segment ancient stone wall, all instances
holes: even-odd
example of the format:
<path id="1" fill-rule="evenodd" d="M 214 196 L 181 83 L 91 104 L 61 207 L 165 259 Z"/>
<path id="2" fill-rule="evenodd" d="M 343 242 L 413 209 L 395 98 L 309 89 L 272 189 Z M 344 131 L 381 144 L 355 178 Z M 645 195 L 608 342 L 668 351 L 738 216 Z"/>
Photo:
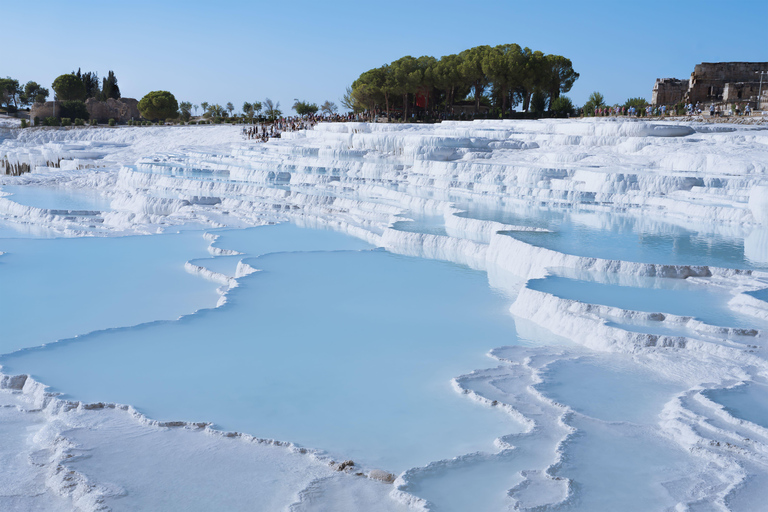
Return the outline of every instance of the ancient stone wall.
<path id="1" fill-rule="evenodd" d="M 657 79 L 653 89 L 652 98 L 652 104 L 655 106 L 664 104 L 668 105 L 680 102 L 708 105 L 712 103 L 719 105 L 736 101 L 752 102 L 752 107 L 756 106 L 760 79 L 759 72 L 768 72 L 768 62 L 723 62 L 721 63 L 702 63 L 695 66 L 690 80 L 680 80 L 669 78 Z M 768 76 L 764 76 L 764 86 L 768 81 Z"/>
<path id="2" fill-rule="evenodd" d="M 688 89 L 689 84 L 688 80 L 683 80 L 672 78 L 665 78 L 661 79 L 657 79 L 654 85 L 652 93 L 652 99 L 651 103 L 654 105 L 673 105 L 682 101 Z"/>
<path id="3" fill-rule="evenodd" d="M 141 118 L 138 108 L 138 100 L 131 98 L 123 98 L 116 100 L 111 98 L 106 101 L 99 101 L 94 98 L 89 98 L 85 103 L 91 119 L 96 119 L 101 123 L 105 123 L 111 118 L 115 119 L 118 123 L 123 123 L 132 119 L 137 120 Z M 31 107 L 30 116 L 31 120 L 38 116 L 41 119 L 54 116 L 54 102 L 49 101 L 42 104 L 36 103 Z"/>
<path id="4" fill-rule="evenodd" d="M 726 84 L 739 82 L 759 84 L 759 71 L 768 71 L 768 62 L 757 63 L 741 62 L 729 62 L 725 63 L 704 63 L 696 65 L 690 79 L 690 84 L 686 99 L 689 103 L 721 103 L 725 101 L 723 97 Z"/>
<path id="5" fill-rule="evenodd" d="M 733 82 L 729 83 L 726 83 L 723 90 L 722 101 L 727 103 L 734 102 L 747 101 L 758 96 L 759 90 L 759 82 Z M 768 85 L 768 80 L 767 83 L 763 85 Z"/>
<path id="6" fill-rule="evenodd" d="M 138 100 L 131 98 L 123 98 L 116 100 L 111 98 L 106 101 L 98 101 L 94 98 L 91 98 L 86 101 L 86 106 L 90 115 L 91 119 L 96 119 L 101 123 L 105 123 L 111 118 L 121 123 L 134 119 L 139 120 L 141 116 L 138 110 Z"/>

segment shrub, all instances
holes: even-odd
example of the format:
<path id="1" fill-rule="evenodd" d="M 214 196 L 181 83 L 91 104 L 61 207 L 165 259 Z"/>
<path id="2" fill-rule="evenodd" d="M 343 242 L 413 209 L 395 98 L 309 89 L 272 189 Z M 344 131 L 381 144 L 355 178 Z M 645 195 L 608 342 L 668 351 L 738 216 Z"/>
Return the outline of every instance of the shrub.
<path id="1" fill-rule="evenodd" d="M 54 127 L 56 126 L 60 126 L 60 122 L 59 118 L 53 117 L 46 117 L 45 120 L 45 125 L 48 126 Z"/>
<path id="2" fill-rule="evenodd" d="M 215 117 L 213 120 L 214 124 L 221 124 L 223 121 L 224 120 L 220 117 Z"/>
<path id="3" fill-rule="evenodd" d="M 37 116 L 35 116 L 34 119 L 34 126 L 39 126 L 41 122 L 41 119 Z"/>
<path id="4" fill-rule="evenodd" d="M 97 126 L 98 122 L 96 119 L 92 119 L 91 121 L 90 119 L 90 125 L 93 126 Z"/>
<path id="5" fill-rule="evenodd" d="M 75 118 L 88 119 L 90 116 L 84 102 L 82 101 L 75 100 L 71 101 L 62 101 L 58 103 L 60 107 L 58 111 L 61 118 L 67 117 L 71 119 Z"/>
<path id="6" fill-rule="evenodd" d="M 67 117 L 63 117 L 62 119 L 61 117 L 61 125 L 67 127 L 65 126 L 70 126 L 72 123 L 71 118 Z"/>
<path id="7" fill-rule="evenodd" d="M 83 119 L 77 118 L 76 120 L 75 118 L 74 125 L 77 126 L 83 126 L 85 125 L 85 121 Z"/>
<path id="8" fill-rule="evenodd" d="M 28 123 L 26 119 L 22 119 L 21 122 L 21 128 L 26 128 L 28 127 Z"/>
<path id="9" fill-rule="evenodd" d="M 108 121 L 108 125 L 111 126 L 115 126 L 116 124 L 116 122 L 114 118 L 110 118 Z"/>

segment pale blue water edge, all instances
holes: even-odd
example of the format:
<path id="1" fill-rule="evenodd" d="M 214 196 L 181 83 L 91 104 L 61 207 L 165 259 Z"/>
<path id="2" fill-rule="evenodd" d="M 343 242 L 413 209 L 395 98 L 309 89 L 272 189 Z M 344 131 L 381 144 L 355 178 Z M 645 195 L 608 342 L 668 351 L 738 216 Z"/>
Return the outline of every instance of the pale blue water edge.
<path id="1" fill-rule="evenodd" d="M 179 233 L 145 236 L 60 238 L 42 239 L 0 239 L 0 281 L 0 314 L 2 329 L 0 352 L 4 353 L 83 334 L 99 329 L 128 326 L 159 319 L 173 319 L 201 308 L 214 307 L 218 299 L 217 284 L 190 275 L 183 269 L 187 258 L 207 256 L 207 241 L 203 239 L 201 231 L 190 230 Z"/>
<path id="2" fill-rule="evenodd" d="M 77 400 L 128 403 L 155 419 L 214 421 L 220 428 L 296 442 L 395 471 L 477 450 L 494 451 L 493 439 L 521 429 L 505 412 L 478 404 L 452 390 L 450 378 L 492 364 L 484 355 L 490 348 L 517 343 L 513 319 L 506 313 L 507 301 L 489 288 L 485 274 L 452 264 L 394 255 L 383 251 L 351 250 L 338 240 L 345 237 L 357 249 L 364 243 L 336 233 L 284 225 L 224 232 L 217 245 L 264 256 L 245 260 L 260 271 L 241 280 L 242 286 L 232 291 L 225 306 L 173 321 L 94 333 L 75 340 L 5 356 L 1 361 L 7 373 L 28 373 Z M 325 252 L 274 252 L 282 250 L 310 250 L 320 248 Z"/>
<path id="3" fill-rule="evenodd" d="M 716 287 L 690 283 L 680 279 L 652 278 L 636 278 L 636 286 L 623 286 L 615 283 L 575 279 L 556 275 L 544 278 L 531 280 L 526 285 L 532 289 L 549 293 L 559 297 L 587 303 L 604 305 L 628 310 L 654 313 L 658 312 L 682 316 L 690 316 L 711 325 L 727 327 L 765 329 L 766 322 L 752 316 L 737 313 L 728 307 L 728 301 L 734 296 Z"/>
<path id="4" fill-rule="evenodd" d="M 562 404 L 569 406 L 575 411 L 599 420 L 611 422 L 630 422 L 640 424 L 650 424 L 655 423 L 666 402 L 686 388 L 634 362 L 630 357 L 619 354 L 596 354 L 590 356 L 561 360 L 548 365 L 541 375 L 543 382 L 536 386 L 542 393 Z"/>
<path id="5" fill-rule="evenodd" d="M 24 185 L 3 185 L 0 189 L 11 194 L 5 198 L 20 204 L 44 209 L 86 211 L 111 211 L 111 201 L 107 198 L 95 191 L 89 191 L 85 189 L 64 189 L 54 186 Z"/>
<path id="6" fill-rule="evenodd" d="M 722 234 L 705 231 L 698 232 L 666 220 L 644 218 L 625 213 L 537 207 L 513 204 L 490 205 L 463 201 L 458 201 L 456 206 L 467 211 L 458 215 L 484 220 L 490 220 L 509 224 L 545 228 L 552 232 L 513 232 L 508 235 L 530 244 L 578 256 L 647 263 L 678 265 L 706 265 L 729 268 L 756 269 L 768 269 L 768 244 L 746 244 L 745 240 L 762 230 L 764 239 L 766 228 L 736 228 L 732 234 Z"/>
<path id="7" fill-rule="evenodd" d="M 717 389 L 707 390 L 702 392 L 711 400 L 724 406 L 729 413 L 738 418 L 752 422 L 765 428 L 768 428 L 768 386 L 764 383 L 750 382 L 748 383 L 725 389 Z"/>

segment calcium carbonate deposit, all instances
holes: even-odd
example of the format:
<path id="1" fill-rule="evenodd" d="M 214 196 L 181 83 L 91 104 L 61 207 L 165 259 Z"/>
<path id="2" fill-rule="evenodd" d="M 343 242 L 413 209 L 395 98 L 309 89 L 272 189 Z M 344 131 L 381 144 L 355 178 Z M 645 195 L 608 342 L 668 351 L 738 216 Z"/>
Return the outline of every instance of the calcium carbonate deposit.
<path id="1" fill-rule="evenodd" d="M 593 119 L 587 120 L 446 122 L 437 125 L 330 123 L 262 143 L 243 140 L 238 126 L 42 129 L 0 128 L 0 265 L 2 332 L 0 343 L 0 510 L 507 511 L 650 511 L 755 511 L 768 499 L 768 131 L 756 126 Z"/>

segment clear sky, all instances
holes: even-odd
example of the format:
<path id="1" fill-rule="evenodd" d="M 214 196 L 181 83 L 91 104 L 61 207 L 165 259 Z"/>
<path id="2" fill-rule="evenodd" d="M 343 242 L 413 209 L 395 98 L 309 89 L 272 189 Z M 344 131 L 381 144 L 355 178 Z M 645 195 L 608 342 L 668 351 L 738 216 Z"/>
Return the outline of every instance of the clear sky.
<path id="1" fill-rule="evenodd" d="M 733 3 L 722 0 L 531 0 L 441 1 L 413 0 L 364 1 L 274 0 L 270 2 L 240 0 L 196 1 L 133 0 L 128 2 L 77 0 L 37 0 L 33 5 L 23 1 L 3 3 L 3 50 L 0 54 L 0 76 L 10 76 L 24 83 L 33 79 L 48 88 L 57 75 L 75 70 L 96 71 L 101 78 L 114 69 L 123 96 L 139 99 L 150 90 L 169 90 L 181 101 L 220 103 L 233 102 L 239 111 L 243 102 L 273 98 L 288 112 L 295 98 L 320 104 L 327 99 L 338 103 L 345 88 L 364 71 L 407 55 L 449 55 L 477 45 L 512 43 L 568 57 L 581 76 L 567 96 L 582 105 L 593 90 L 601 91 L 609 104 L 640 96 L 649 99 L 656 77 L 688 78 L 696 63 L 726 61 L 768 61 L 768 0 L 743 0 Z"/>

